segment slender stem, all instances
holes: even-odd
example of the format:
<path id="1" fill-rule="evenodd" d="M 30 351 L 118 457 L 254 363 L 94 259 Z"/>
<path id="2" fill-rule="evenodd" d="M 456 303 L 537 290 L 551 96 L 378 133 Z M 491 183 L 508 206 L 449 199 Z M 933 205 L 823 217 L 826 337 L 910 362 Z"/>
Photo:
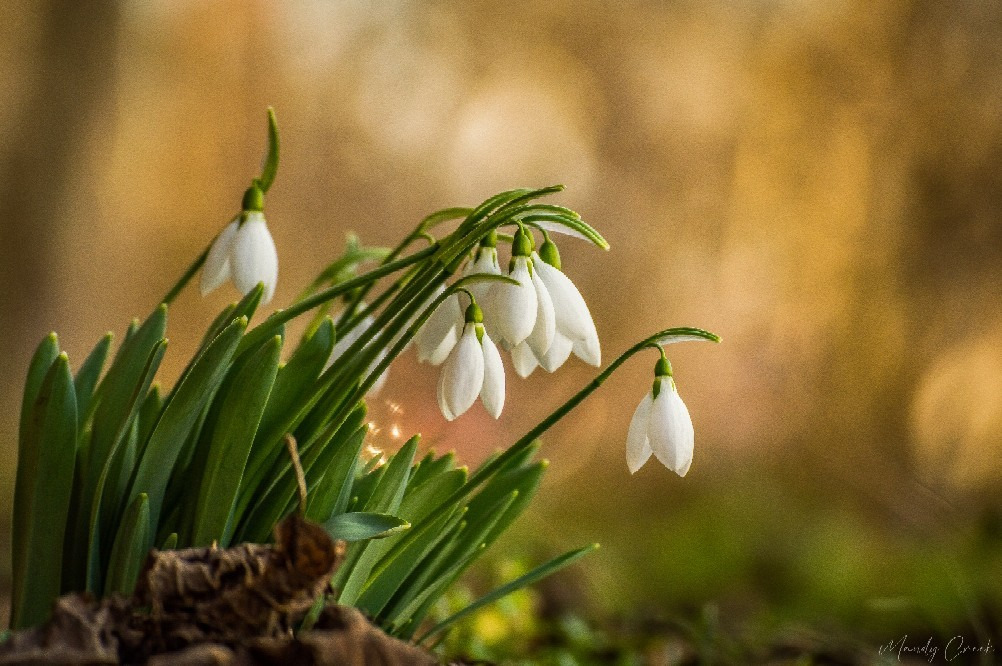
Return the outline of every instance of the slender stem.
<path id="1" fill-rule="evenodd" d="M 164 297 L 161 302 L 169 305 L 177 296 L 202 266 L 210 250 L 212 243 L 210 243 L 196 259 L 191 264 Z"/>

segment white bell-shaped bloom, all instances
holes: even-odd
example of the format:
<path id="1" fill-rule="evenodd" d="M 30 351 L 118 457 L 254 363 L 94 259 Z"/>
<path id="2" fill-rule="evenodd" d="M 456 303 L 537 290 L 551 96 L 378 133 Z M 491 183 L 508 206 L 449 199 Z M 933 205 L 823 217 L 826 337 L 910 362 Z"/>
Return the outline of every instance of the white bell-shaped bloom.
<path id="1" fill-rule="evenodd" d="M 552 301 L 556 323 L 556 336 L 565 338 L 572 343 L 571 348 L 574 354 L 587 363 L 597 367 L 601 364 L 601 350 L 596 328 L 586 302 L 573 282 L 559 269 L 543 261 L 535 252 L 532 257 L 535 272 L 546 288 Z M 558 350 L 562 352 L 567 346 L 562 342 Z"/>
<path id="2" fill-rule="evenodd" d="M 496 247 L 486 247 L 482 246 L 477 248 L 475 258 L 464 266 L 462 273 L 462 277 L 479 274 L 502 275 L 498 259 Z M 467 287 L 478 302 L 486 303 L 488 293 L 493 283 L 485 281 L 471 284 Z M 485 316 L 489 313 L 485 312 Z"/>
<path id="3" fill-rule="evenodd" d="M 435 365 L 441 364 L 449 355 L 459 338 L 460 328 L 463 322 L 463 314 L 457 294 L 452 294 L 441 303 L 431 315 L 418 332 L 414 338 L 419 362 L 425 362 Z M 429 304 L 444 291 L 445 287 L 440 285 L 430 300 Z"/>
<path id="4" fill-rule="evenodd" d="M 510 347 L 514 347 L 529 337 L 535 327 L 538 308 L 536 288 L 533 284 L 530 268 L 531 261 L 528 256 L 515 255 L 512 259 L 508 276 L 518 282 L 518 286 L 505 283 L 495 283 L 491 285 L 485 305 L 491 312 L 492 333 L 496 333 L 500 340 Z"/>
<path id="5" fill-rule="evenodd" d="M 219 235 L 213 243 L 203 265 L 200 288 L 203 296 L 215 289 L 231 277 L 238 290 L 245 295 L 255 288 L 258 283 L 265 284 L 261 303 L 267 303 L 272 299 L 277 282 L 278 268 L 277 252 L 262 211 L 247 211 L 242 214 L 243 221 L 239 218 L 230 223 Z"/>
<path id="6" fill-rule="evenodd" d="M 554 306 L 551 298 L 537 271 L 534 270 L 531 275 L 532 285 L 536 292 L 537 309 L 534 327 L 525 342 L 530 348 L 537 359 L 542 359 L 549 349 L 553 341 L 556 330 Z"/>
<path id="7" fill-rule="evenodd" d="M 372 315 L 368 315 L 360 322 L 336 341 L 329 358 L 323 370 L 329 368 L 339 358 L 375 323 L 375 319 Z M 389 370 L 388 367 L 375 381 L 366 393 L 370 396 L 376 396 L 385 384 Z M 386 350 L 384 349 L 379 352 L 365 372 L 369 373 L 386 358 Z"/>
<path id="8" fill-rule="evenodd" d="M 503 408 L 505 393 L 505 381 L 502 361 L 496 346 L 484 330 L 482 323 L 466 322 L 462 336 L 443 367 L 438 386 L 438 399 L 441 410 L 447 420 L 452 421 L 469 409 L 479 396 L 488 412 L 495 418 L 499 417 Z"/>
<path id="9" fill-rule="evenodd" d="M 690 415 L 678 393 L 671 377 L 662 377 L 656 397 L 653 390 L 645 396 L 637 408 L 629 426 L 626 445 L 627 461 L 630 472 L 634 473 L 643 466 L 653 453 L 660 462 L 680 476 L 685 476 L 692 462 L 694 442 L 694 431 Z"/>

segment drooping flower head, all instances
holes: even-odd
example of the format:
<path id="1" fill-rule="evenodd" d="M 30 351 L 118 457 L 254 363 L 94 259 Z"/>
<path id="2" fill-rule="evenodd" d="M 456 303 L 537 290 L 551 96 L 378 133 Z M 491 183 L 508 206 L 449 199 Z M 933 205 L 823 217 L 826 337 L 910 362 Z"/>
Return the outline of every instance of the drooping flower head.
<path id="1" fill-rule="evenodd" d="M 483 311 L 472 301 L 465 314 L 465 322 L 462 334 L 443 367 L 438 386 L 438 401 L 443 414 L 447 420 L 452 421 L 469 409 L 479 396 L 488 412 L 496 419 L 501 415 L 505 396 L 505 381 L 502 361 L 497 348 L 483 327 Z"/>
<path id="2" fill-rule="evenodd" d="M 226 226 L 212 244 L 203 265 L 200 285 L 203 296 L 217 288 L 232 277 L 234 284 L 244 296 L 261 283 L 265 286 L 261 303 L 267 303 L 272 299 L 277 282 L 278 266 L 277 252 L 263 215 L 263 193 L 256 183 L 245 192 L 241 214 Z"/>
<path id="3" fill-rule="evenodd" d="M 663 354 L 655 366 L 655 378 L 651 392 L 646 395 L 638 406 L 630 423 L 626 444 L 627 462 L 632 475 L 644 465 L 652 454 L 669 469 L 684 477 L 692 462 L 694 442 L 694 430 L 689 412 L 678 394 L 670 364 Z"/>

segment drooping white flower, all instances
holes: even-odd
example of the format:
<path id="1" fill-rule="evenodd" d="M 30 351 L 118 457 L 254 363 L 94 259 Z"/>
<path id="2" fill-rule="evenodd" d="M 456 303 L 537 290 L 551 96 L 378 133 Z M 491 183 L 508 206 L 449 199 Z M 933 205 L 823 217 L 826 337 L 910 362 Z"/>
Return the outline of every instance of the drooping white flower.
<path id="1" fill-rule="evenodd" d="M 534 253 L 532 258 L 535 271 L 546 288 L 552 300 L 555 314 L 557 337 L 563 337 L 572 342 L 572 352 L 588 364 L 598 367 L 601 363 L 601 350 L 596 328 L 586 302 L 575 285 L 559 268 L 559 256 L 556 252 L 556 246 L 547 240 L 542 249 L 547 250 L 548 259 L 557 265 L 554 265 Z M 567 346 L 561 343 L 561 351 Z"/>
<path id="2" fill-rule="evenodd" d="M 502 275 L 498 260 L 496 247 L 490 246 L 481 246 L 477 248 L 473 261 L 468 262 L 463 268 L 462 277 L 479 274 Z M 469 285 L 467 288 L 478 302 L 486 302 L 487 294 L 493 283 L 489 282 L 478 282 Z M 485 316 L 489 315 L 485 312 Z"/>
<path id="3" fill-rule="evenodd" d="M 435 365 L 443 363 L 458 342 L 460 330 L 463 320 L 463 314 L 457 294 L 452 294 L 441 303 L 431 315 L 418 332 L 414 338 L 419 362 L 425 362 Z M 446 289 L 441 284 L 429 300 L 429 304 Z"/>
<path id="4" fill-rule="evenodd" d="M 452 421 L 469 409 L 479 396 L 488 412 L 495 418 L 499 417 L 503 408 L 505 393 L 505 380 L 501 357 L 495 345 L 484 329 L 482 312 L 476 304 L 471 304 L 466 313 L 466 322 L 461 336 L 444 365 L 439 380 L 437 397 L 442 412 L 447 420 Z"/>
<path id="5" fill-rule="evenodd" d="M 485 305 L 492 313 L 491 320 L 493 331 L 508 346 L 513 347 L 525 340 L 533 331 L 536 321 L 538 306 L 536 289 L 533 284 L 530 271 L 530 260 L 528 256 L 517 255 L 512 257 L 508 276 L 518 282 L 518 286 L 506 283 L 495 283 L 491 285 Z"/>
<path id="6" fill-rule="evenodd" d="M 246 295 L 260 283 L 265 284 L 261 303 L 267 303 L 272 299 L 277 282 L 278 268 L 277 252 L 262 211 L 244 211 L 223 230 L 212 244 L 203 266 L 200 285 L 202 294 L 206 295 L 232 277 L 234 284 L 241 293 Z"/>
<path id="7" fill-rule="evenodd" d="M 667 368 L 670 374 L 657 374 L 652 391 L 645 395 L 634 414 L 629 427 L 626 446 L 627 462 L 631 474 L 641 468 L 652 454 L 663 464 L 684 478 L 692 462 L 694 442 L 694 431 L 690 415 L 678 392 L 670 373 L 670 367 L 665 359 L 660 359 L 657 369 Z"/>

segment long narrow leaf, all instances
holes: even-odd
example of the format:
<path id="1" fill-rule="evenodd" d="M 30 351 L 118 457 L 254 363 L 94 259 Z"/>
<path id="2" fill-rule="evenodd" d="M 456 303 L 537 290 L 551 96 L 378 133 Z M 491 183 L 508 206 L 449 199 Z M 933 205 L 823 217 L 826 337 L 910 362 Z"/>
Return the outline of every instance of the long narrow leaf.
<path id="1" fill-rule="evenodd" d="M 534 583 L 558 571 L 598 548 L 599 544 L 593 544 L 569 552 L 551 560 L 509 583 L 494 590 L 453 615 L 438 623 L 422 635 L 416 642 L 421 643 L 431 636 L 447 628 L 464 617 L 500 599 L 509 594 Z"/>
<path id="2" fill-rule="evenodd" d="M 182 447 L 204 406 L 210 399 L 222 381 L 230 361 L 247 326 L 247 319 L 243 316 L 228 326 L 204 351 L 183 379 L 165 408 L 138 463 L 125 500 L 130 503 L 141 493 L 145 492 L 149 498 L 151 532 L 155 534 L 162 509 L 162 503 L 170 475 Z"/>
<path id="3" fill-rule="evenodd" d="M 127 596 L 131 595 L 145 557 L 152 544 L 152 535 L 150 529 L 148 496 L 142 492 L 126 510 L 112 548 L 105 587 L 105 596 L 115 593 Z"/>
<path id="4" fill-rule="evenodd" d="M 61 353 L 54 361 L 44 379 L 28 415 L 24 440 L 24 456 L 19 462 L 16 497 L 21 502 L 15 504 L 14 514 L 22 531 L 15 537 L 24 540 L 14 545 L 11 628 L 20 628 L 39 624 L 48 617 L 54 600 L 59 596 L 62 567 L 63 543 L 73 481 L 77 431 L 76 395 L 66 353 Z"/>
<path id="5" fill-rule="evenodd" d="M 277 336 L 255 353 L 233 381 L 231 388 L 222 403 L 208 450 L 208 457 L 199 488 L 194 522 L 195 528 L 191 541 L 194 547 L 207 546 L 216 540 L 225 547 L 228 543 L 226 534 L 253 439 L 275 380 L 283 340 Z"/>

